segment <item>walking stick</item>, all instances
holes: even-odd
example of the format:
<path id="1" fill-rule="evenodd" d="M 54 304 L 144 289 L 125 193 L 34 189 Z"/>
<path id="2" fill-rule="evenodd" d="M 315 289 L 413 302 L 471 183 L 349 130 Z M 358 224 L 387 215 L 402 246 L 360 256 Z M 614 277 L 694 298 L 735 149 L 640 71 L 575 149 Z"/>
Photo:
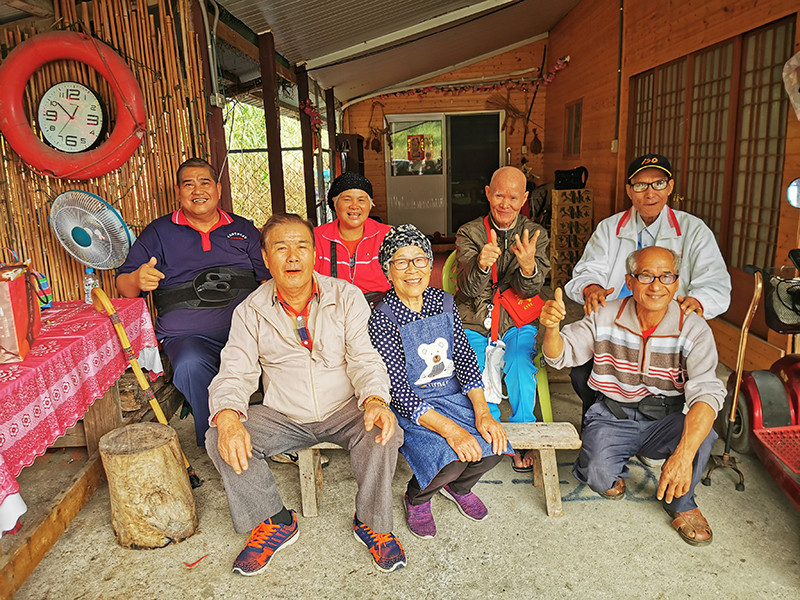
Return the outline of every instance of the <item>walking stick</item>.
<path id="1" fill-rule="evenodd" d="M 744 367 L 744 358 L 749 327 L 755 314 L 761 294 L 763 285 L 763 280 L 761 272 L 757 270 L 753 271 L 745 266 L 745 272 L 753 272 L 755 279 L 754 295 L 752 299 L 742 327 L 737 357 L 735 387 L 728 421 L 724 451 L 722 455 L 712 455 L 710 459 L 711 465 L 702 481 L 705 486 L 711 486 L 711 474 L 718 468 L 730 468 L 739 475 L 739 482 L 736 486 L 736 491 L 745 491 L 743 474 L 736 464 L 736 459 L 730 455 L 733 429 L 734 429 L 737 411 L 738 399 Z M 742 435 L 749 435 L 749 431 L 744 431 Z"/>
<path id="2" fill-rule="evenodd" d="M 160 424 L 168 425 L 167 420 L 133 352 L 128 338 L 120 318 L 105 292 L 99 288 L 95 288 L 91 291 L 94 308 L 99 312 L 106 311 L 113 325 L 120 340 L 124 352 L 131 366 L 137 380 Z M 196 474 L 186 458 L 185 453 L 181 452 L 192 489 L 199 487 L 204 483 Z"/>

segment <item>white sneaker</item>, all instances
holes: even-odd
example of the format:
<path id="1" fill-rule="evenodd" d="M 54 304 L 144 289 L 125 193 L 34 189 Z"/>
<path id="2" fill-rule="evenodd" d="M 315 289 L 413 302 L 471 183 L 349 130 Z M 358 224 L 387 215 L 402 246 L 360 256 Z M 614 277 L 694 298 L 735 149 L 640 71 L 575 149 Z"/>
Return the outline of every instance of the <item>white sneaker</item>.
<path id="1" fill-rule="evenodd" d="M 288 464 L 292 464 L 297 465 L 298 461 L 298 453 L 281 453 L 270 457 L 271 460 L 278 463 Z M 326 467 L 329 463 L 329 458 L 321 453 L 320 456 L 320 460 L 322 467 Z"/>

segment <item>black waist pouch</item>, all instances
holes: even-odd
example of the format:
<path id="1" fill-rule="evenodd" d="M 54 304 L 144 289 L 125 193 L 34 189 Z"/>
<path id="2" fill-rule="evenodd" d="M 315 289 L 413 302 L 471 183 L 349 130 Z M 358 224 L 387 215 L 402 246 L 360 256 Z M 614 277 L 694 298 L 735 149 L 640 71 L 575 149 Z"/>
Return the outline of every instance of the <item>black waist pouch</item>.
<path id="1" fill-rule="evenodd" d="M 606 397 L 603 399 L 606 405 L 613 414 L 619 419 L 628 419 L 627 414 L 620 408 L 624 406 L 637 409 L 645 416 L 652 420 L 658 420 L 663 418 L 670 414 L 681 411 L 685 403 L 685 396 L 661 396 L 651 395 L 645 397 L 637 403 L 621 403 Z"/>

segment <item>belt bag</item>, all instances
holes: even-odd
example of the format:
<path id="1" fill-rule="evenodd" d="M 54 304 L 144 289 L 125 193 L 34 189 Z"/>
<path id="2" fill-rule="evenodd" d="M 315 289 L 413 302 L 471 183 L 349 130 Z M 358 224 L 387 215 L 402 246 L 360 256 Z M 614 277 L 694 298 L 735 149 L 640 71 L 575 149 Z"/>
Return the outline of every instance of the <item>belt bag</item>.
<path id="1" fill-rule="evenodd" d="M 569 189 L 581 189 L 585 188 L 588 177 L 588 171 L 585 167 L 581 166 L 570 170 L 556 170 L 553 187 L 558 190 Z"/>
<path id="2" fill-rule="evenodd" d="M 191 282 L 168 288 L 158 288 L 153 291 L 154 304 L 160 316 L 177 309 L 201 309 L 224 308 L 241 295 L 255 290 L 258 286 L 254 271 L 225 267 L 216 267 L 202 272 Z"/>
<path id="3" fill-rule="evenodd" d="M 663 418 L 670 414 L 681 411 L 685 403 L 685 396 L 661 396 L 651 395 L 645 397 L 637 403 L 630 402 L 621 403 L 607 397 L 604 398 L 604 402 L 611 412 L 619 419 L 628 419 L 627 415 L 622 409 L 623 406 L 638 409 L 640 413 L 652 420 L 658 420 Z"/>

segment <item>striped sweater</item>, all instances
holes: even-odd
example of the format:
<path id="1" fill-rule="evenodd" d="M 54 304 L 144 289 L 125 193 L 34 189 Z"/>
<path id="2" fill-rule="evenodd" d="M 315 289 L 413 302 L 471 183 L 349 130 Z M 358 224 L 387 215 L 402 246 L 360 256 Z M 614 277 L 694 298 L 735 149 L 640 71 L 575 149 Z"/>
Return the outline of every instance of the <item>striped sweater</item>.
<path id="1" fill-rule="evenodd" d="M 718 412 L 722 408 L 726 390 L 715 374 L 718 358 L 712 331 L 704 319 L 695 314 L 683 315 L 676 301 L 671 302 L 665 316 L 647 340 L 643 339 L 636 313 L 636 304 L 632 297 L 619 300 L 609 301 L 606 306 L 577 322 L 565 326 L 560 334 L 564 344 L 564 350 L 558 358 L 545 360 L 555 368 L 574 367 L 595 360 L 588 386 L 619 402 L 637 402 L 647 395 L 676 396 L 685 393 L 687 408 L 698 401 L 705 402 Z"/>

